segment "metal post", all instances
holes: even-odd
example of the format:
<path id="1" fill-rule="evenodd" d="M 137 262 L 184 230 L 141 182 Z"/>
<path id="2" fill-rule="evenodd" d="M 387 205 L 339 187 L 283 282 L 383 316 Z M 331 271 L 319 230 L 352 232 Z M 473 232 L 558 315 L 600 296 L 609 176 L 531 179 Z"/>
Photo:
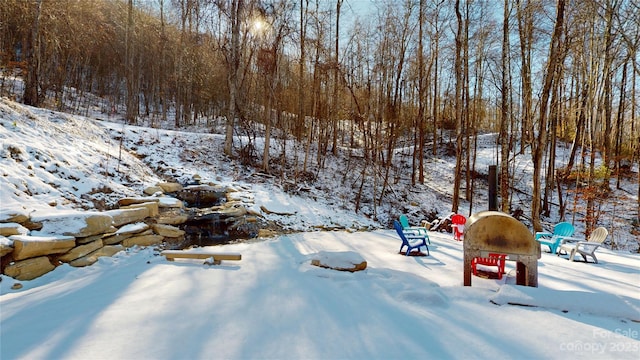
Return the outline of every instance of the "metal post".
<path id="1" fill-rule="evenodd" d="M 489 211 L 498 211 L 497 192 L 497 165 L 489 165 L 489 180 L 488 178 L 489 185 L 489 195 L 488 193 L 489 201 Z"/>

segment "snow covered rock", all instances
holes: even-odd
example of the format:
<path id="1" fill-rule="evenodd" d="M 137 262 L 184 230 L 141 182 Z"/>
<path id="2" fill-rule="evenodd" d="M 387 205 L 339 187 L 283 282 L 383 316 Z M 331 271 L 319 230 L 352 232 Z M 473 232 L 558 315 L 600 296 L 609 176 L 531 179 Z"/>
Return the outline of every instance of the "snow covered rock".
<path id="1" fill-rule="evenodd" d="M 153 224 L 152 227 L 155 233 L 159 235 L 161 235 L 165 237 L 179 237 L 184 236 L 185 232 L 185 231 L 171 225 L 161 224 Z"/>
<path id="2" fill-rule="evenodd" d="M 330 252 L 322 251 L 312 257 L 311 265 L 342 271 L 347 271 L 352 272 L 365 270 L 367 266 L 367 262 L 363 259 L 361 255 L 353 251 L 337 252 Z"/>
<path id="3" fill-rule="evenodd" d="M 160 201 L 160 197 L 149 196 L 147 197 L 128 197 L 118 200 L 118 204 L 120 207 L 134 204 L 138 204 L 148 202 L 158 202 Z"/>
<path id="4" fill-rule="evenodd" d="M 150 217 L 154 217 L 158 215 L 159 213 L 159 203 L 157 202 L 145 202 L 143 203 L 133 204 L 125 206 L 119 207 L 122 209 L 126 209 L 143 207 L 148 209 L 149 213 L 148 216 Z"/>
<path id="5" fill-rule="evenodd" d="M 45 255 L 65 253 L 76 246 L 75 238 L 71 236 L 40 236 L 14 235 L 8 238 L 13 241 L 14 250 L 13 253 L 13 260 L 20 260 L 37 257 Z"/>
<path id="6" fill-rule="evenodd" d="M 109 232 L 112 228 L 113 219 L 108 213 L 88 212 L 64 211 L 66 212 L 40 214 L 32 217 L 32 220 L 43 224 L 43 227 L 38 234 L 59 234 L 77 237 L 86 237 Z"/>
<path id="7" fill-rule="evenodd" d="M 10 223 L 0 223 L 0 236 L 23 235 L 28 234 L 29 230 L 18 223 L 12 222 L 8 222 Z"/>
<path id="8" fill-rule="evenodd" d="M 156 222 L 159 224 L 176 225 L 183 224 L 188 221 L 188 215 L 180 213 L 177 209 L 173 209 L 166 211 L 162 212 L 157 218 L 156 216 Z"/>
<path id="9" fill-rule="evenodd" d="M 152 234 L 152 232 L 147 224 L 140 222 L 141 223 L 128 224 L 118 229 L 115 233 L 106 235 L 102 240 L 104 245 L 111 245 L 118 244 L 127 239 L 137 235 L 148 235 Z"/>
<path id="10" fill-rule="evenodd" d="M 31 280 L 41 276 L 55 269 L 55 267 L 49 260 L 48 256 L 39 256 L 41 257 L 30 258 L 25 260 L 13 262 L 6 267 L 4 271 L 5 274 L 17 280 L 23 280 L 21 281 Z"/>
<path id="11" fill-rule="evenodd" d="M 0 223 L 6 223 L 10 222 L 21 223 L 21 224 L 29 220 L 29 215 L 25 212 L 19 210 L 9 209 L 0 210 Z"/>
<path id="12" fill-rule="evenodd" d="M 178 183 L 168 182 L 164 183 L 158 183 L 157 186 L 161 188 L 163 192 L 168 193 L 172 193 L 177 192 L 183 190 L 183 186 Z"/>
<path id="13" fill-rule="evenodd" d="M 149 187 L 148 187 L 143 190 L 144 194 L 151 196 L 157 193 L 164 193 L 164 190 L 159 186 L 151 186 Z"/>
<path id="14" fill-rule="evenodd" d="M 141 221 L 149 216 L 149 210 L 145 207 L 135 207 L 133 208 L 129 208 L 113 210 L 105 211 L 105 215 L 106 214 L 110 215 L 113 219 L 113 226 L 119 227 L 123 225 Z"/>

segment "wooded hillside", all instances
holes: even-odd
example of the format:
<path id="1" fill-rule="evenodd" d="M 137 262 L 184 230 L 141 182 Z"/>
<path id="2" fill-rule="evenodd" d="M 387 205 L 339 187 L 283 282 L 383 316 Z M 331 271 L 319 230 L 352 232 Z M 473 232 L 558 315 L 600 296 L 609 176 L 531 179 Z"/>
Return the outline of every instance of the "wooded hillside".
<path id="1" fill-rule="evenodd" d="M 530 152 L 535 166 L 531 213 L 535 230 L 541 230 L 540 215 L 550 215 L 552 197 L 561 184 L 570 184 L 586 200 L 587 228 L 595 223 L 597 207 L 639 161 L 638 80 L 640 76 L 640 4 L 630 0 L 556 0 L 475 0 L 405 0 L 401 1 L 329 0 L 4 0 L 0 2 L 0 95 L 19 94 L 19 102 L 77 113 L 87 107 L 85 94 L 100 96 L 104 113 L 122 112 L 129 123 L 148 121 L 153 127 L 171 120 L 176 128 L 193 125 L 210 126 L 224 118 L 227 154 L 253 162 L 269 173 L 277 160 L 270 152 L 270 141 L 296 141 L 305 156 L 295 163 L 294 178 L 305 175 L 311 166 L 324 169 L 324 156 L 346 146 L 367 160 L 361 176 L 378 176 L 385 183 L 393 181 L 390 170 L 395 166 L 392 148 L 412 146 L 411 177 L 413 184 L 425 182 L 424 159 L 448 148 L 457 155 L 452 211 L 458 211 L 458 198 L 472 198 L 476 134 L 499 132 L 497 163 L 500 181 L 500 210 L 511 212 L 513 155 Z M 234 134 L 265 137 L 264 149 L 234 146 Z M 565 164 L 557 168 L 555 149 L 563 142 L 573 149 Z M 24 80 L 24 89 L 15 89 L 11 76 Z M 560 195 L 560 212 L 565 208 Z"/>

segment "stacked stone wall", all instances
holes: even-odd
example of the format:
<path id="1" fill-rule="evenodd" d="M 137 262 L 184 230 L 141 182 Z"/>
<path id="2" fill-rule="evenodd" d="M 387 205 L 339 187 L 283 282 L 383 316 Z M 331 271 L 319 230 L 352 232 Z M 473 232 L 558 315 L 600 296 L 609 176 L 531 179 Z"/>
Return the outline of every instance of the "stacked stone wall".
<path id="1" fill-rule="evenodd" d="M 274 230 L 258 228 L 257 219 L 262 214 L 249 209 L 246 205 L 253 205 L 252 199 L 239 198 L 233 188 L 222 188 L 212 185 L 199 185 L 183 187 L 177 183 L 161 183 L 144 190 L 145 196 L 123 198 L 118 201 L 117 209 L 100 212 L 96 211 L 82 211 L 52 210 L 46 213 L 38 212 L 33 215 L 20 210 L 0 209 L 0 272 L 17 280 L 30 280 L 41 276 L 64 264 L 76 267 L 92 265 L 101 257 L 113 255 L 128 248 L 136 246 L 144 247 L 157 245 L 162 248 L 172 247 L 184 243 L 187 234 L 179 227 L 200 214 L 191 213 L 182 200 L 172 196 L 185 195 L 187 199 L 195 193 L 199 202 L 206 198 L 203 194 L 224 198 L 222 204 L 207 208 L 206 212 L 213 213 L 227 224 L 227 230 L 248 237 L 270 237 L 276 234 Z"/>
<path id="2" fill-rule="evenodd" d="M 4 209 L 0 212 L 0 269 L 2 273 L 17 280 L 30 280 L 41 276 L 66 263 L 76 268 L 91 265 L 104 256 L 111 256 L 127 248 L 135 246 L 151 246 L 168 242 L 179 242 L 184 236 L 184 231 L 177 227 L 188 218 L 182 212 L 182 201 L 156 192 L 155 196 L 121 199 L 118 209 L 101 212 L 61 211 L 53 210 L 49 213 L 33 216 L 20 210 Z M 172 183 L 164 186 L 170 190 L 181 189 L 180 185 Z"/>

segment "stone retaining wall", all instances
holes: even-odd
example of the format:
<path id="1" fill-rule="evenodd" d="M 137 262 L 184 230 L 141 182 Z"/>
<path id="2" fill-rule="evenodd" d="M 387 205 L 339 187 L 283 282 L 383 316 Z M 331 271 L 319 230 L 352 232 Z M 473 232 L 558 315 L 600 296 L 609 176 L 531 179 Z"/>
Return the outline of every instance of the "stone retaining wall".
<path id="1" fill-rule="evenodd" d="M 49 213 L 32 216 L 22 211 L 7 209 L 0 210 L 0 272 L 17 280 L 30 280 L 46 274 L 64 263 L 78 267 L 91 265 L 103 256 L 111 256 L 120 251 L 133 246 L 150 246 L 167 242 L 179 243 L 184 238 L 185 232 L 177 227 L 187 220 L 188 216 L 184 213 L 182 201 L 162 194 L 157 189 L 174 192 L 183 190 L 179 184 L 171 183 L 164 183 L 152 188 L 154 195 L 137 198 L 127 198 L 119 200 L 119 209 L 99 212 L 63 211 L 53 210 Z"/>

